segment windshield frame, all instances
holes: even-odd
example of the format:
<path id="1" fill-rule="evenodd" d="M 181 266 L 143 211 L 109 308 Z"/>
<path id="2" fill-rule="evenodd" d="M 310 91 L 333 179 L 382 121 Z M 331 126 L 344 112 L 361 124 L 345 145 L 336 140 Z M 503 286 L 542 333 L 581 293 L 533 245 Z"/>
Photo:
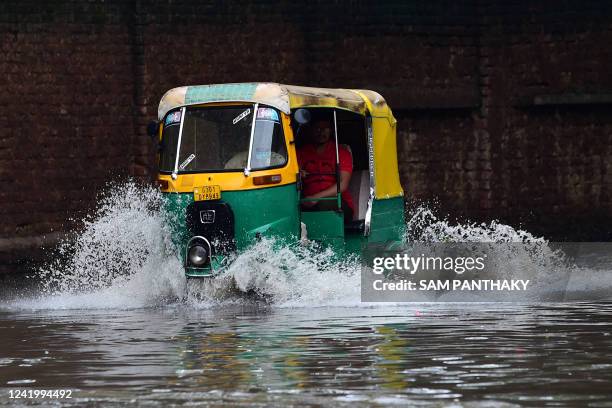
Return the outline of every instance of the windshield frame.
<path id="1" fill-rule="evenodd" d="M 176 180 L 178 175 L 187 174 L 229 173 L 241 173 L 248 177 L 251 172 L 267 171 L 269 170 L 285 168 L 290 162 L 289 156 L 290 152 L 286 136 L 286 132 L 282 117 L 283 113 L 275 107 L 270 105 L 264 105 L 257 103 L 241 103 L 236 105 L 208 106 L 190 106 L 184 105 L 168 111 L 161 123 L 164 124 L 168 115 L 180 111 L 181 116 L 174 159 L 174 165 L 172 170 L 158 170 L 160 174 L 164 174 L 171 175 L 172 179 Z M 250 107 L 253 111 L 253 116 L 250 129 L 248 153 L 246 167 L 239 169 L 229 169 L 185 170 L 179 171 L 180 152 L 184 127 L 183 128 L 184 121 L 188 108 L 195 108 L 199 109 L 206 108 L 212 109 L 216 108 L 233 107 L 231 106 Z M 284 148 L 286 154 L 284 163 L 278 165 L 262 168 L 252 169 L 252 152 L 254 141 L 258 108 L 263 107 L 274 109 L 279 115 L 280 120 L 279 123 L 281 134 L 281 138 Z M 162 125 L 162 139 L 163 135 L 164 125 Z"/>
<path id="2" fill-rule="evenodd" d="M 175 179 L 177 178 L 178 170 L 178 166 L 180 149 L 182 142 L 182 137 L 184 121 L 186 111 L 186 107 L 183 106 L 181 109 L 181 115 L 179 131 L 177 143 L 177 148 L 175 154 L 175 163 L 174 168 L 171 174 L 172 178 Z"/>
<path id="3" fill-rule="evenodd" d="M 245 176 L 249 176 L 251 169 L 251 164 L 252 154 L 253 140 L 255 132 L 255 127 L 257 118 L 259 103 L 255 103 L 253 107 L 254 111 L 253 112 L 253 117 L 251 125 L 248 154 L 246 167 L 244 168 L 243 172 Z"/>

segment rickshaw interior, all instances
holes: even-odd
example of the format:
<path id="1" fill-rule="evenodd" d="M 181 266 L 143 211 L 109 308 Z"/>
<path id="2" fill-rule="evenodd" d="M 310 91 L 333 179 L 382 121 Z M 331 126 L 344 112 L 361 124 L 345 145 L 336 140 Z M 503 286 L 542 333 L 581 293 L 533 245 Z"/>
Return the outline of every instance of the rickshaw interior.
<path id="1" fill-rule="evenodd" d="M 370 195 L 370 188 L 366 117 L 357 113 L 340 109 L 324 108 L 308 108 L 310 119 L 307 124 L 299 124 L 296 120 L 292 121 L 293 131 L 295 138 L 296 148 L 299 149 L 309 142 L 310 126 L 320 120 L 325 120 L 334 127 L 334 110 L 338 144 L 351 152 L 353 169 L 348 188 L 354 204 L 353 220 L 349 222 L 344 221 L 344 233 L 351 235 L 363 235 L 367 208 Z M 312 215 L 303 213 L 303 217 L 311 219 Z M 334 137 L 332 134 L 332 142 Z"/>

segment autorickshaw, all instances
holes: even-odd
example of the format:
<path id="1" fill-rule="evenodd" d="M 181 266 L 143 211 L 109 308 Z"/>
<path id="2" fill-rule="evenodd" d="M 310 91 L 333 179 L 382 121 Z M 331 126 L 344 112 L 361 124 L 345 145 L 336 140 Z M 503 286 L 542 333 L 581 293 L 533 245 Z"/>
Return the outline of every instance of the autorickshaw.
<path id="1" fill-rule="evenodd" d="M 402 240 L 404 228 L 404 200 L 398 172 L 396 141 L 396 121 L 384 98 L 376 92 L 356 89 L 330 89 L 267 83 L 232 83 L 180 87 L 169 90 L 160 101 L 157 121 L 150 130 L 159 138 L 158 183 L 164 195 L 167 210 L 171 215 L 175 241 L 187 277 L 215 277 L 227 268 L 232 254 L 240 253 L 261 239 L 270 237 L 285 245 L 298 245 L 313 241 L 332 248 L 336 254 L 359 253 L 368 244 Z M 343 218 L 340 190 L 335 196 L 319 199 L 337 201 L 336 209 L 307 212 L 303 207 L 303 181 L 298 162 L 298 152 L 313 118 L 325 117 L 332 123 L 334 149 L 346 149 L 351 152 L 352 170 L 348 189 L 354 204 L 354 212 L 351 220 Z M 333 175 L 338 178 L 338 161 Z"/>

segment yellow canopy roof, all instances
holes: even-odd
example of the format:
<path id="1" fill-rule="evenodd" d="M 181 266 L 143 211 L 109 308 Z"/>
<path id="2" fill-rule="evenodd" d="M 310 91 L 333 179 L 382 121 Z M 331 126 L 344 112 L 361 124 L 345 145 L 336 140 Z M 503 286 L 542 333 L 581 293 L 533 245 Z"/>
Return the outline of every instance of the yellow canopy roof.
<path id="1" fill-rule="evenodd" d="M 180 106 L 185 106 L 216 102 L 240 102 L 263 103 L 277 108 L 287 114 L 293 109 L 310 106 L 324 106 L 341 108 L 363 114 L 367 108 L 364 98 L 372 98 L 371 102 L 375 103 L 379 106 L 387 104 L 381 96 L 373 91 L 365 91 L 346 89 L 336 89 L 296 86 L 273 83 L 231 83 L 229 84 L 219 84 L 177 87 L 172 89 L 165 93 L 160 102 L 158 112 L 158 119 L 162 120 L 166 113 L 170 110 Z M 367 95 L 360 95 L 360 92 L 367 92 Z"/>
<path id="2" fill-rule="evenodd" d="M 372 118 L 372 134 L 370 158 L 374 165 L 374 176 L 372 181 L 376 198 L 388 198 L 403 195 L 398 172 L 396 142 L 396 121 L 384 98 L 375 91 L 351 89 L 336 89 L 298 86 L 273 83 L 231 83 L 177 87 L 172 89 L 163 95 L 158 108 L 158 119 L 162 121 L 167 112 L 177 107 L 219 102 L 238 102 L 261 103 L 274 107 L 289 115 L 291 110 L 303 107 L 326 107 L 344 109 L 364 115 L 368 111 Z"/>

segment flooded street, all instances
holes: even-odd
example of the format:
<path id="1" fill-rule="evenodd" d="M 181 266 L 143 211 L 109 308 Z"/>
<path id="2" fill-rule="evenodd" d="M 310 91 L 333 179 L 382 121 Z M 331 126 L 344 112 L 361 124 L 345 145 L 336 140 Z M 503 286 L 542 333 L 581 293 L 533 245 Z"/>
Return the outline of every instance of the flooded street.
<path id="1" fill-rule="evenodd" d="M 361 291 L 363 267 L 349 258 L 343 263 L 330 262 L 330 253 L 275 245 L 273 241 L 263 240 L 237 256 L 230 267 L 209 286 L 186 286 L 184 269 L 171 247 L 163 214 L 146 209 L 158 197 L 128 186 L 104 205 L 75 238 L 64 242 L 50 260 L 12 289 L 3 282 L 0 293 L 0 405 L 125 406 L 360 406 L 452 406 L 456 407 L 541 406 L 612 407 L 612 250 L 609 244 L 595 246 L 573 245 L 573 266 L 564 263 L 544 240 L 502 224 L 458 225 L 436 218 L 426 209 L 415 213 L 406 226 L 415 242 L 528 242 L 529 252 L 501 251 L 494 260 L 501 266 L 499 278 L 522 274 L 540 284 L 540 291 L 529 292 L 528 301 L 480 302 L 477 296 L 464 295 L 465 303 L 449 302 L 447 296 L 434 294 L 429 302 L 397 303 L 365 303 Z M 36 390 L 62 391 L 72 398 L 28 398 Z M 264 295 L 264 301 L 237 295 L 235 288 Z M 551 291 L 557 295 L 557 302 L 543 302 Z M 184 296 L 189 287 L 203 296 Z"/>
<path id="2" fill-rule="evenodd" d="M 275 308 L 261 304 L 245 303 L 201 309 L 196 305 L 172 304 L 155 308 L 119 310 L 18 310 L 5 304 L 0 310 L 0 387 L 1 403 L 11 405 L 18 401 L 9 399 L 9 389 L 72 389 L 72 398 L 60 401 L 70 406 L 139 404 L 149 406 L 189 405 L 238 406 L 369 406 L 373 405 L 478 406 L 612 406 L 612 303 L 491 304 L 415 304 L 400 306 L 356 307 Z M 41 399 L 21 402 L 44 403 Z"/>

